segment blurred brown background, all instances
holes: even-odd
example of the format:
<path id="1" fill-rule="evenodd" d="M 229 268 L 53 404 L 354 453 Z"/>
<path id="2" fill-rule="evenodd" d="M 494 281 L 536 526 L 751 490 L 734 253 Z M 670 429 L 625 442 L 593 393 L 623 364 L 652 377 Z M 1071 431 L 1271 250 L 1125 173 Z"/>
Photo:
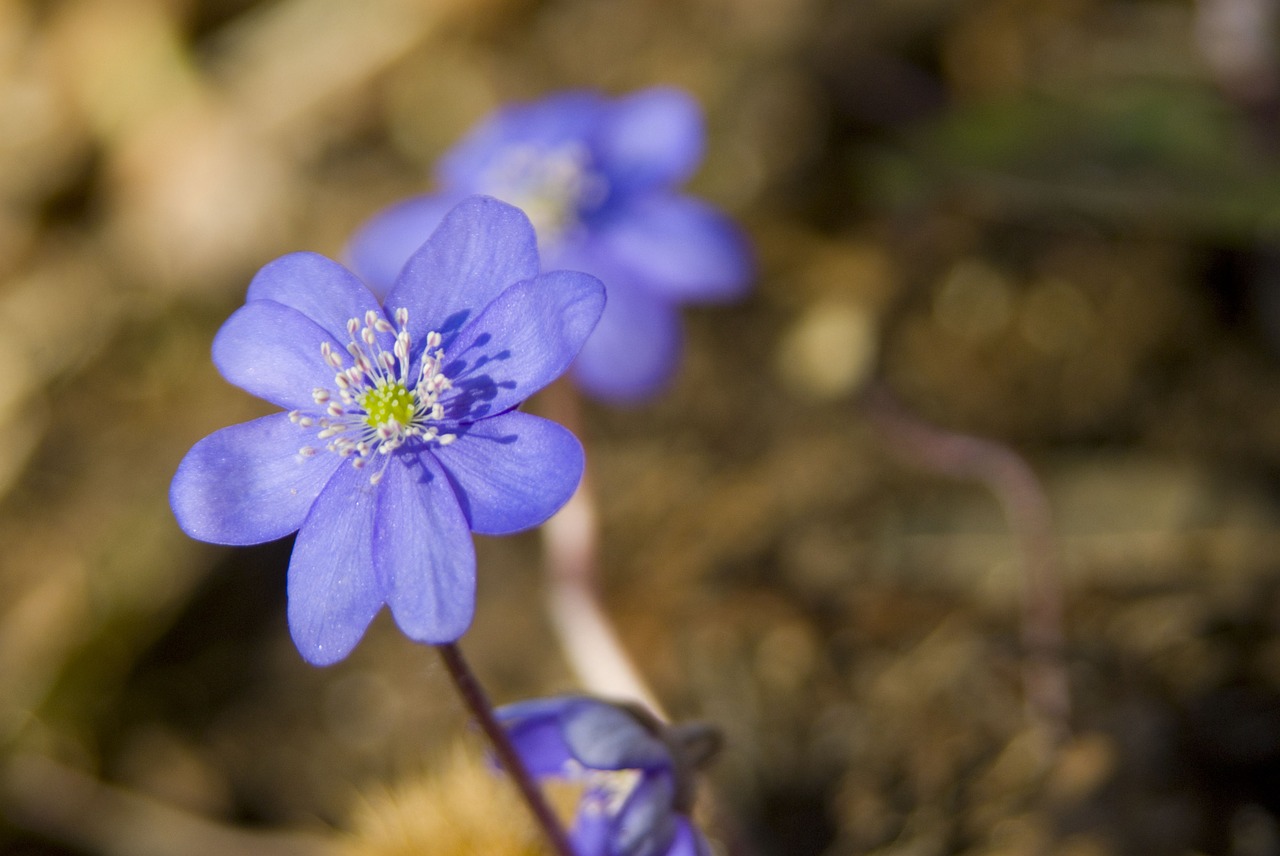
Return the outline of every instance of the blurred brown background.
<path id="1" fill-rule="evenodd" d="M 212 336 L 261 264 L 298 248 L 338 255 L 349 232 L 382 205 L 426 187 L 431 162 L 493 106 L 574 85 L 622 92 L 659 83 L 684 85 L 706 105 L 710 151 L 692 189 L 739 217 L 758 245 L 761 281 L 744 305 L 688 312 L 689 350 L 677 387 L 653 404 L 622 411 L 590 407 L 584 432 L 602 506 L 605 599 L 640 667 L 675 713 L 718 721 L 729 742 L 711 777 L 719 802 L 760 856 L 776 854 L 1280 854 L 1280 370 L 1280 85 L 1274 0 L 565 0 L 73 0 L 0 3 L 0 852 L 7 854 L 537 853 L 502 785 L 493 782 L 432 652 L 404 641 L 383 616 L 350 660 L 324 671 L 305 665 L 290 645 L 282 611 L 288 543 L 230 551 L 188 541 L 167 511 L 167 483 L 186 448 L 212 429 L 262 413 L 262 405 L 220 380 L 207 357 Z M 976 481 L 950 478 L 887 437 L 863 396 L 873 386 L 927 423 L 996 440 L 1027 456 L 1051 503 L 1073 706 L 1068 739 L 1054 749 L 1032 723 L 1021 681 L 1019 594 L 1026 565 L 995 499 Z M 482 541 L 478 618 L 465 643 L 498 701 L 573 688 L 540 605 L 538 538 Z"/>

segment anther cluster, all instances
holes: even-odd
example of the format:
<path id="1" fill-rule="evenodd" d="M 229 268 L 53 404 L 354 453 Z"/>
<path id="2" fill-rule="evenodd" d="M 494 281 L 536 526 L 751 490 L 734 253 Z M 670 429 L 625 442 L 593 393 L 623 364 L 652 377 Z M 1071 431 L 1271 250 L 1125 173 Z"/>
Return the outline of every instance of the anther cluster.
<path id="1" fill-rule="evenodd" d="M 411 439 L 446 446 L 457 438 L 453 433 L 441 434 L 435 424 L 444 418 L 444 408 L 439 397 L 453 386 L 441 370 L 444 358 L 439 332 L 429 332 L 415 378 L 412 372 L 412 342 L 408 327 L 408 310 L 401 307 L 395 311 L 396 327 L 373 310 L 367 311 L 362 324 L 358 318 L 348 319 L 347 330 L 350 340 L 346 347 L 352 365 L 344 366 L 344 358 L 326 342 L 319 347 L 326 364 L 335 370 L 335 392 L 319 386 L 312 391 L 313 402 L 323 410 L 318 416 L 297 410 L 289 412 L 289 420 L 305 428 L 318 427 L 317 439 L 327 442 L 324 448 L 350 460 L 354 467 L 362 470 L 375 455 L 388 456 Z M 303 446 L 298 453 L 306 458 L 317 454 L 316 446 Z M 385 463 L 369 480 L 377 485 L 385 471 Z M 394 342 L 389 352 L 383 346 L 384 339 L 394 333 Z"/>

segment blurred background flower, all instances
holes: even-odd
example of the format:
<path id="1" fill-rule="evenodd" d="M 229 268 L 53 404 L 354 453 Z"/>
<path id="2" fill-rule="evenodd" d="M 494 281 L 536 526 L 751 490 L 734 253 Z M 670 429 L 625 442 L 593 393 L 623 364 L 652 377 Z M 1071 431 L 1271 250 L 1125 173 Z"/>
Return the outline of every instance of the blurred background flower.
<path id="1" fill-rule="evenodd" d="M 1280 464 L 1277 92 L 1272 0 L 871 0 L 633 0 L 66 0 L 57 4 L 0 0 L 0 492 L 0 736 L 0 849 L 23 854 L 315 851 L 376 827 L 359 806 L 447 772 L 465 721 L 432 657 L 378 620 L 353 656 L 329 671 L 306 668 L 289 641 L 283 610 L 288 542 L 231 552 L 187 540 L 169 518 L 165 488 L 186 448 L 213 429 L 267 412 L 219 378 L 208 360 L 210 341 L 262 263 L 296 249 L 338 256 L 360 222 L 421 187 L 434 161 L 497 106 L 583 86 L 616 95 L 664 84 L 688 90 L 706 110 L 707 156 L 688 189 L 741 221 L 759 250 L 759 286 L 743 304 L 687 311 L 683 370 L 668 392 L 636 411 L 586 410 L 603 531 L 603 592 L 623 638 L 669 709 L 722 724 L 727 747 L 710 778 L 760 853 L 1270 853 L 1279 841 L 1280 660 L 1276 477 Z M 859 401 L 871 382 L 932 423 L 1013 444 L 1040 472 L 1053 509 L 1065 594 L 1075 737 L 1050 754 L 1027 725 L 1018 673 L 1018 556 L 991 498 L 890 457 Z M 468 652 L 499 701 L 572 689 L 538 603 L 535 540 L 480 541 L 480 605 Z"/>
<path id="2" fill-rule="evenodd" d="M 546 266 L 589 272 L 605 281 L 610 297 L 603 318 L 574 364 L 573 377 L 590 394 L 612 402 L 632 402 L 653 396 L 669 385 L 678 367 L 683 339 L 678 311 L 680 303 L 725 302 L 743 298 L 752 278 L 751 252 L 745 236 L 719 210 L 679 190 L 702 161 L 706 139 L 700 107 L 688 93 L 671 87 L 652 87 L 614 99 L 586 89 L 558 92 L 540 100 L 503 107 L 480 123 L 437 163 L 435 192 L 413 196 L 380 212 L 358 230 L 349 249 L 356 269 L 371 282 L 388 289 L 404 263 L 460 196 L 471 193 L 489 194 L 524 209 L 534 223 Z"/>

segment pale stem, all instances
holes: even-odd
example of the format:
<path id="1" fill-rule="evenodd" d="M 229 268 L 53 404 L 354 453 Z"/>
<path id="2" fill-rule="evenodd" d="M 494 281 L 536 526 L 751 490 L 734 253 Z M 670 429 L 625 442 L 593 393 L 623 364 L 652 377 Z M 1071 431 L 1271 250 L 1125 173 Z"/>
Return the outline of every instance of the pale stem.
<path id="1" fill-rule="evenodd" d="M 585 471 L 581 483 L 567 504 L 542 527 L 549 612 L 562 649 L 581 686 L 588 692 L 608 699 L 638 701 L 663 722 L 670 719 L 627 654 L 600 601 L 597 580 L 598 518 L 589 473 Z M 567 427 L 579 438 L 584 438 L 579 395 L 568 379 L 560 379 L 545 390 L 541 397 L 547 416 Z M 755 851 L 713 790 L 704 787 L 701 801 L 720 833 L 725 850 L 731 856 L 752 856 Z"/>
<path id="2" fill-rule="evenodd" d="M 596 578 L 598 539 L 597 511 L 589 472 L 585 473 L 571 500 L 543 526 L 544 561 L 548 586 L 547 595 L 549 612 L 563 651 L 580 684 L 591 693 L 607 698 L 639 702 L 660 718 L 667 719 L 663 709 L 626 652 L 599 600 Z M 543 393 L 548 415 L 581 438 L 583 434 L 577 392 L 563 379 Z"/>

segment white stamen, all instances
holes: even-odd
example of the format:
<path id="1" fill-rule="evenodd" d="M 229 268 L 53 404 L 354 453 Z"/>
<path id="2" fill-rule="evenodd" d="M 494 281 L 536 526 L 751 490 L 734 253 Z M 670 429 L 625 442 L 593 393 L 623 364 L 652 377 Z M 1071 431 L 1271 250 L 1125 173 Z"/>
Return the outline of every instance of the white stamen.
<path id="1" fill-rule="evenodd" d="M 521 207 L 532 222 L 542 244 L 557 243 L 564 233 L 579 226 L 583 217 L 604 203 L 609 193 L 608 183 L 593 167 L 590 151 L 580 144 L 568 144 L 554 147 L 543 147 L 530 145 L 510 147 L 481 178 L 481 191 Z"/>
<path id="2" fill-rule="evenodd" d="M 327 341 L 320 344 L 320 352 L 327 365 L 334 370 L 334 391 L 319 386 L 312 391 L 312 401 L 323 410 L 319 413 L 289 412 L 290 421 L 304 428 L 318 428 L 316 438 L 325 442 L 325 449 L 351 461 L 353 467 L 363 470 L 376 455 L 384 462 L 370 478 L 371 485 L 380 483 L 393 453 L 410 441 L 445 446 L 457 439 L 455 434 L 441 434 L 436 423 L 444 420 L 445 408 L 439 397 L 453 386 L 441 370 L 443 364 L 442 337 L 438 331 L 429 331 L 416 370 L 412 363 L 413 343 L 408 327 L 409 311 L 401 306 L 392 313 L 394 323 L 372 310 L 345 323 L 350 340 L 340 352 Z M 319 453 L 315 446 L 304 446 L 298 453 L 305 458 Z"/>

